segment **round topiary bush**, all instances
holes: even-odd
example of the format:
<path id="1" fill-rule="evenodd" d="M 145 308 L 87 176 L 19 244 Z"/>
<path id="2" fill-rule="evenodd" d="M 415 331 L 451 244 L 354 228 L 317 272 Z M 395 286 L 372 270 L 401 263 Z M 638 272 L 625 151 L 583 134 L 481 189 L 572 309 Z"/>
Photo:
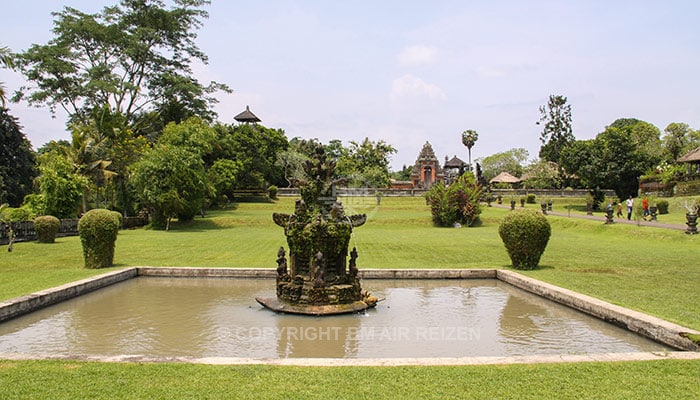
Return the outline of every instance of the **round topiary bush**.
<path id="1" fill-rule="evenodd" d="M 277 186 L 273 185 L 272 185 L 268 187 L 268 197 L 271 199 L 275 200 L 277 199 L 277 195 L 279 190 Z"/>
<path id="2" fill-rule="evenodd" d="M 37 239 L 39 243 L 54 243 L 59 229 L 60 224 L 60 220 L 54 216 L 48 215 L 40 216 L 34 219 L 34 228 L 37 233 Z"/>
<path id="3" fill-rule="evenodd" d="M 666 200 L 657 200 L 656 203 L 658 209 L 658 213 L 661 214 L 668 214 L 669 212 L 669 202 Z"/>
<path id="4" fill-rule="evenodd" d="M 78 223 L 78 229 L 81 240 L 86 268 L 104 268 L 112 266 L 113 262 L 115 244 L 120 224 L 120 219 L 114 212 L 104 209 L 93 209 L 84 214 Z"/>
<path id="5" fill-rule="evenodd" d="M 514 268 L 524 270 L 528 270 L 535 269 L 538 265 L 541 256 L 545 249 L 551 234 L 551 227 L 545 216 L 534 210 L 518 210 L 507 215 L 501 222 L 499 229 L 499 234 L 508 252 Z"/>

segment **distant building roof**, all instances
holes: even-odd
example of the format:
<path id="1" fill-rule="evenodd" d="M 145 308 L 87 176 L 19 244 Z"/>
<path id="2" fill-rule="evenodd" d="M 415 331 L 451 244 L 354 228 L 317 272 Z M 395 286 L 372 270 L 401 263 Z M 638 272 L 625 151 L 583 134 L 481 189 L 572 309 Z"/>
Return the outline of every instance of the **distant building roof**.
<path id="1" fill-rule="evenodd" d="M 501 172 L 500 174 L 490 180 L 489 183 L 517 183 L 521 180 L 507 172 Z"/>
<path id="2" fill-rule="evenodd" d="M 699 163 L 700 161 L 700 147 L 697 147 L 684 155 L 677 160 L 678 162 L 687 163 Z"/>
<path id="3" fill-rule="evenodd" d="M 246 110 L 240 113 L 234 117 L 235 120 L 242 123 L 254 123 L 261 122 L 261 120 L 249 110 L 249 106 L 246 106 Z"/>
<path id="4" fill-rule="evenodd" d="M 464 161 L 455 156 L 453 158 L 448 161 L 445 162 L 444 167 L 445 168 L 462 168 L 467 166 L 467 163 Z"/>

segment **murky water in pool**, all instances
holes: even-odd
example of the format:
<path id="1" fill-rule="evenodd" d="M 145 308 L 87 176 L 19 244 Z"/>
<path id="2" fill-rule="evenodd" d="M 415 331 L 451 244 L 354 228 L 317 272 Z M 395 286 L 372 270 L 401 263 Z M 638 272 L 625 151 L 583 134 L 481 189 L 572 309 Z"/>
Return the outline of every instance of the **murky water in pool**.
<path id="1" fill-rule="evenodd" d="M 366 313 L 326 317 L 316 317 L 276 314 L 255 303 L 254 297 L 274 297 L 274 280 L 226 279 L 136 278 L 0 324 L 0 354 L 57 355 L 119 355 L 280 358 L 293 357 L 375 358 L 382 357 L 450 357 L 654 351 L 670 350 L 666 346 L 494 280 L 365 280 L 362 286 L 384 300 Z"/>

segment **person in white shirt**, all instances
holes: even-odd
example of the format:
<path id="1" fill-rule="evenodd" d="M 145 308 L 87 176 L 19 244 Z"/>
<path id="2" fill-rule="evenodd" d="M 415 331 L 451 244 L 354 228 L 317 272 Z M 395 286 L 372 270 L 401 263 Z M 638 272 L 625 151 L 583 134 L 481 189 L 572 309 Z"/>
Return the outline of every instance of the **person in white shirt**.
<path id="1" fill-rule="evenodd" d="M 634 205 L 634 201 L 631 195 L 630 195 L 628 200 L 626 202 L 628 214 L 627 215 L 627 219 L 630 220 L 632 215 Z"/>

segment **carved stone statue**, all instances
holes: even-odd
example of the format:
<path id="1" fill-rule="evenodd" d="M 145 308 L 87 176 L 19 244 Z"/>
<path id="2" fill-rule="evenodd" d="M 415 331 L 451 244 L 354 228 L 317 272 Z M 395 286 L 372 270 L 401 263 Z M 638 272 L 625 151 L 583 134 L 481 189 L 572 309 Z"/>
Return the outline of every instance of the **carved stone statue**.
<path id="1" fill-rule="evenodd" d="M 280 247 L 278 251 L 278 255 L 277 264 L 278 264 L 277 271 L 279 278 L 283 278 L 287 276 L 287 266 L 286 253 L 284 247 Z"/>
<path id="2" fill-rule="evenodd" d="M 327 158 L 323 146 L 319 145 L 312 159 L 304 163 L 306 178 L 300 181 L 301 200 L 296 200 L 294 214 L 273 213 L 273 220 L 279 226 L 284 228 L 286 240 L 289 247 L 289 266 L 282 247 L 278 252 L 278 260 L 277 299 L 255 299 L 261 304 L 276 311 L 302 314 L 325 315 L 360 311 L 376 304 L 376 297 L 365 303 L 369 296 L 360 286 L 356 264 L 357 250 L 353 247 L 348 271 L 347 265 L 348 247 L 353 228 L 363 225 L 366 221 L 366 215 L 346 215 L 341 202 L 337 201 L 335 186 L 340 180 L 332 180 L 336 162 Z"/>

